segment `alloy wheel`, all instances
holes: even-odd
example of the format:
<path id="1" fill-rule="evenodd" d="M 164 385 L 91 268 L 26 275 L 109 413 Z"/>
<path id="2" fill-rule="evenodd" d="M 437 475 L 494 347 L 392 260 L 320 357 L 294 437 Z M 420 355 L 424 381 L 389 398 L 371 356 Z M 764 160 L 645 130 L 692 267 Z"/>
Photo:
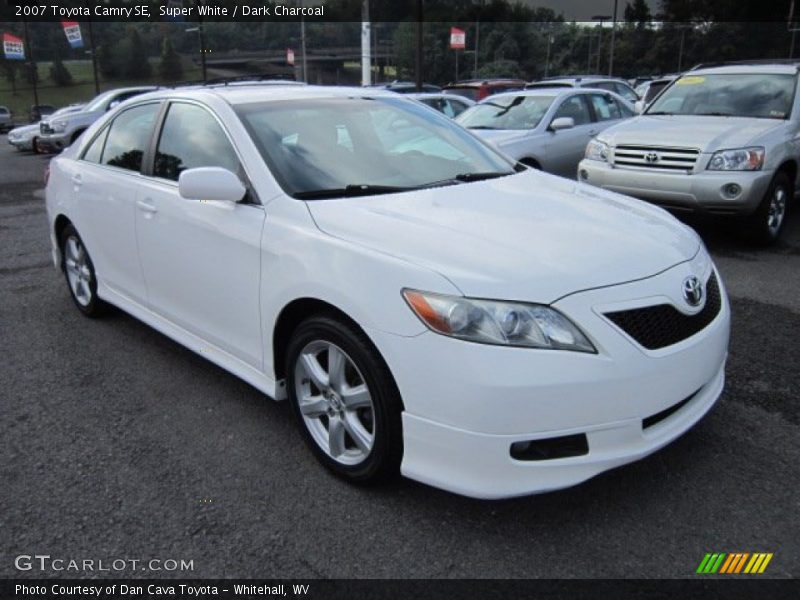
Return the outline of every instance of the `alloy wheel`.
<path id="1" fill-rule="evenodd" d="M 81 306 L 86 307 L 92 302 L 91 280 L 91 271 L 89 267 L 87 254 L 82 244 L 80 239 L 71 234 L 67 239 L 65 245 L 65 266 L 67 278 L 74 297 Z"/>
<path id="2" fill-rule="evenodd" d="M 316 443 L 333 460 L 344 465 L 359 465 L 369 456 L 375 441 L 375 410 L 371 394 L 365 379 L 352 359 L 339 347 L 329 341 L 315 340 L 306 345 L 299 354 L 294 369 L 294 380 L 298 406 L 305 425 Z"/>
<path id="3" fill-rule="evenodd" d="M 770 201 L 767 218 L 767 224 L 770 234 L 776 236 L 783 222 L 786 212 L 787 191 L 783 186 L 779 185 L 774 188 Z"/>

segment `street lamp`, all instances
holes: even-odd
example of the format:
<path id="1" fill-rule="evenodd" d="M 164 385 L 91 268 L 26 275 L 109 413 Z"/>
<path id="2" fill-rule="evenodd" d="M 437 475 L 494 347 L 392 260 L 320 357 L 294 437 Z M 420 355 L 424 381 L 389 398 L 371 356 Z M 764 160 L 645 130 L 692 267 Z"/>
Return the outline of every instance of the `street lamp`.
<path id="1" fill-rule="evenodd" d="M 600 29 L 598 36 L 597 61 L 596 71 L 599 75 L 600 69 L 600 64 L 602 41 L 602 31 L 603 23 L 612 19 L 612 15 L 596 15 L 591 17 L 592 21 L 599 21 Z"/>

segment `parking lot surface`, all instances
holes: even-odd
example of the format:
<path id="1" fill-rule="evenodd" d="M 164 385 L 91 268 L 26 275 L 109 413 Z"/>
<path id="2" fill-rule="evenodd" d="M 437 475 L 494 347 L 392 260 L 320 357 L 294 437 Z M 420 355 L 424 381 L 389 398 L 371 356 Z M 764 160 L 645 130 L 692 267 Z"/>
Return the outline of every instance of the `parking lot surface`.
<path id="1" fill-rule="evenodd" d="M 402 479 L 376 490 L 350 486 L 327 473 L 304 446 L 286 403 L 274 403 L 243 382 L 120 311 L 99 320 L 87 320 L 74 308 L 62 276 L 51 265 L 42 187 L 47 158 L 15 152 L 1 136 L 0 149 L 0 414 L 2 508 L 0 515 L 0 577 L 19 576 L 13 557 L 39 553 L 67 559 L 192 559 L 193 572 L 123 572 L 122 576 L 262 577 L 692 577 L 705 552 L 774 552 L 767 574 L 776 577 L 800 576 L 800 499 L 800 214 L 790 221 L 783 242 L 768 250 L 749 247 L 711 224 L 700 230 L 722 273 L 732 301 L 733 322 L 726 392 L 714 410 L 689 433 L 655 455 L 565 491 L 499 502 L 475 501 Z"/>

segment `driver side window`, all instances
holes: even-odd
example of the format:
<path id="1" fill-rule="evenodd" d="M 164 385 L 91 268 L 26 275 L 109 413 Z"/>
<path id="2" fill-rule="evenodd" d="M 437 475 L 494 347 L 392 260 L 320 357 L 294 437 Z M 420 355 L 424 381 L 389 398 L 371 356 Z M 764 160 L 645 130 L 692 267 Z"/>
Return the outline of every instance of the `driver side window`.
<path id="1" fill-rule="evenodd" d="M 554 116 L 554 120 L 563 117 L 569 117 L 573 119 L 576 126 L 591 123 L 591 116 L 587 105 L 582 95 L 574 95 L 565 100 L 561 105 Z"/>

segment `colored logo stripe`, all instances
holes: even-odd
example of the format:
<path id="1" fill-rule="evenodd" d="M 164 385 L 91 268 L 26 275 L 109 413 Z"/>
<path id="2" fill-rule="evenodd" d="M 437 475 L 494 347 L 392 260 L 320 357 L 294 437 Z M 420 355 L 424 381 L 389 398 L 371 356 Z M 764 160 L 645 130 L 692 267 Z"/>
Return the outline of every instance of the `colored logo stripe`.
<path id="1" fill-rule="evenodd" d="M 706 553 L 696 571 L 699 574 L 737 574 L 741 573 L 750 574 L 762 574 L 773 557 L 773 553 Z"/>

